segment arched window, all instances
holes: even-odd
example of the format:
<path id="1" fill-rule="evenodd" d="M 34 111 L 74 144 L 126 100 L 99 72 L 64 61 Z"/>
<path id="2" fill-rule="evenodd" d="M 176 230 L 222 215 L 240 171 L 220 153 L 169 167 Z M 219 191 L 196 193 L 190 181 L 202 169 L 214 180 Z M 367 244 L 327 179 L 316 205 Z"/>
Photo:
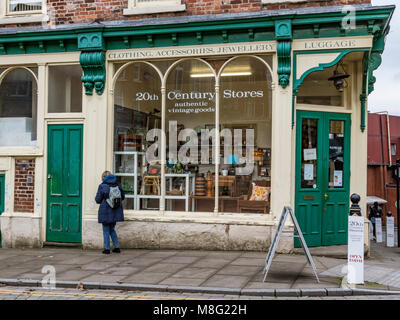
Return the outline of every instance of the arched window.
<path id="1" fill-rule="evenodd" d="M 204 195 L 197 198 L 196 192 L 191 190 L 195 197 L 192 200 L 192 210 L 203 212 L 213 212 L 215 202 L 214 198 L 215 166 L 215 150 L 213 150 L 212 137 L 216 135 L 211 133 L 210 138 L 205 137 L 215 126 L 216 104 L 215 79 L 214 70 L 205 61 L 198 59 L 188 59 L 177 62 L 168 70 L 166 82 L 166 104 L 165 117 L 166 139 L 166 155 L 168 172 L 165 178 L 166 186 L 166 210 L 177 211 L 189 211 L 190 203 L 186 196 L 188 187 L 193 189 L 194 173 L 204 178 L 203 182 L 210 180 L 207 185 L 203 185 L 199 189 L 204 189 L 204 193 L 198 193 Z M 192 179 L 182 175 L 185 172 L 192 172 Z"/>
<path id="2" fill-rule="evenodd" d="M 37 142 L 37 82 L 34 73 L 31 69 L 23 68 L 13 68 L 4 71 L 0 78 L 0 146 L 35 146 Z"/>
<path id="3" fill-rule="evenodd" d="M 124 204 L 124 208 L 129 209 L 140 209 L 144 207 L 151 208 L 159 208 L 159 200 L 137 197 L 142 193 L 159 193 L 161 189 L 151 188 L 144 189 L 146 182 L 143 178 L 147 173 L 145 154 L 146 150 L 153 142 L 147 142 L 146 137 L 148 132 L 153 129 L 161 128 L 161 79 L 156 69 L 147 63 L 137 62 L 130 63 L 118 69 L 118 77 L 116 80 L 114 90 L 114 171 L 122 185 L 126 194 L 126 199 Z"/>
<path id="4" fill-rule="evenodd" d="M 266 64 L 266 60 L 259 57 L 245 56 L 232 59 L 225 64 L 220 72 L 220 101 L 219 114 L 221 130 L 221 136 L 223 136 L 224 146 L 221 150 L 223 157 L 220 167 L 221 172 L 228 172 L 228 177 L 222 177 L 220 184 L 221 196 L 238 197 L 245 200 L 251 200 L 253 183 L 267 192 L 270 187 L 271 177 L 271 167 L 272 103 L 271 73 Z M 232 201 L 225 204 L 220 200 L 219 211 L 232 212 L 251 212 L 256 211 L 269 212 L 269 193 L 259 194 L 266 199 L 264 207 L 261 202 L 240 200 L 238 205 Z M 229 176 L 233 177 L 231 182 Z M 221 182 L 226 180 L 225 184 Z"/>

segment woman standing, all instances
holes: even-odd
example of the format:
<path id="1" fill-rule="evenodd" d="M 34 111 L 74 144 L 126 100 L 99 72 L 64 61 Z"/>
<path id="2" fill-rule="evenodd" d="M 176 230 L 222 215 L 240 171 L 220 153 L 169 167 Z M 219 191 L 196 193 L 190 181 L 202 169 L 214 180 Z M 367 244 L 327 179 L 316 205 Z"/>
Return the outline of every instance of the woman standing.
<path id="1" fill-rule="evenodd" d="M 110 254 L 110 236 L 114 246 L 113 252 L 117 253 L 121 252 L 119 247 L 118 238 L 115 228 L 116 222 L 124 221 L 124 216 L 123 211 L 122 202 L 125 198 L 125 195 L 120 183 L 117 182 L 117 178 L 109 171 L 105 171 L 102 175 L 102 182 L 99 186 L 95 199 L 96 203 L 100 204 L 98 215 L 98 222 L 103 224 L 104 249 L 103 254 Z M 110 189 L 118 187 L 120 194 L 120 204 L 115 207 L 110 207 Z"/>

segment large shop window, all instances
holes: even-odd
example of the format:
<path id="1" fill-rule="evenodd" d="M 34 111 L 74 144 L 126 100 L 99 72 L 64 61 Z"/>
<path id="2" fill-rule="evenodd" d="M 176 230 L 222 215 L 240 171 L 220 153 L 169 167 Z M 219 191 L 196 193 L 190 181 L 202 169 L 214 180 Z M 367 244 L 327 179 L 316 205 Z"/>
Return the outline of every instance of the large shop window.
<path id="1" fill-rule="evenodd" d="M 126 199 L 124 205 L 125 209 L 159 209 L 161 190 L 159 148 L 154 151 L 154 159 L 146 159 L 146 152 L 148 148 L 157 147 L 160 142 L 155 134 L 155 141 L 147 141 L 146 137 L 149 132 L 157 133 L 156 129 L 161 129 L 161 80 L 159 75 L 153 67 L 145 63 L 133 63 L 123 69 L 116 82 L 114 96 L 114 171 L 122 185 L 126 194 Z"/>
<path id="2" fill-rule="evenodd" d="M 164 60 L 150 63 L 136 62 L 124 65 L 116 64 L 118 75 L 114 90 L 114 151 L 113 156 L 114 170 L 128 196 L 124 204 L 126 209 L 145 210 L 156 210 L 163 208 L 168 211 L 204 212 L 253 213 L 269 213 L 271 189 L 271 113 L 272 99 L 271 88 L 270 57 L 239 57 L 241 58 Z M 216 78 L 219 71 L 220 75 L 219 97 Z M 164 154 L 165 168 L 161 168 L 161 159 Z M 163 126 L 166 133 L 160 131 Z M 166 87 L 161 89 L 162 82 Z"/>
<path id="3" fill-rule="evenodd" d="M 37 141 L 37 83 L 35 77 L 37 73 L 37 68 L 13 68 L 3 71 L 0 77 L 0 146 L 35 146 Z"/>
<path id="4" fill-rule="evenodd" d="M 48 81 L 48 112 L 53 113 L 82 112 L 82 81 L 81 83 L 82 70 L 79 65 L 65 65 L 61 66 L 49 66 Z"/>
<path id="5" fill-rule="evenodd" d="M 213 144 L 212 137 L 215 137 L 215 101 L 215 77 L 212 69 L 203 61 L 192 59 L 181 62 L 174 66 L 167 78 L 166 93 L 166 109 L 165 124 L 167 132 L 167 161 L 166 188 L 166 209 L 174 211 L 189 211 L 190 206 L 192 210 L 206 212 L 213 212 L 215 205 L 215 155 L 216 150 L 212 148 Z"/>
<path id="6" fill-rule="evenodd" d="M 223 138 L 221 144 L 221 152 L 223 158 L 219 180 L 220 192 L 219 211 L 238 212 L 260 212 L 269 213 L 270 204 L 271 186 L 270 182 L 271 172 L 270 162 L 271 156 L 271 128 L 272 124 L 271 109 L 272 96 L 271 89 L 271 76 L 263 60 L 252 57 L 244 57 L 235 59 L 227 64 L 221 74 L 221 91 L 220 122 Z"/>

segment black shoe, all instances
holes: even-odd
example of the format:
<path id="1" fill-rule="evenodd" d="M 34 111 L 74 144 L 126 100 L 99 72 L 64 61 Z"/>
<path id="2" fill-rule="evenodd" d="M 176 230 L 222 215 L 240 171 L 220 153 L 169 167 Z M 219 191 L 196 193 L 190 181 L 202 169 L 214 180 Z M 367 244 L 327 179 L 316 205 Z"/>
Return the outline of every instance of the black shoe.
<path id="1" fill-rule="evenodd" d="M 110 250 L 103 250 L 102 253 L 105 254 L 110 254 Z"/>
<path id="2" fill-rule="evenodd" d="M 121 253 L 120 248 L 115 248 L 111 251 L 115 253 L 120 253 L 120 251 Z"/>

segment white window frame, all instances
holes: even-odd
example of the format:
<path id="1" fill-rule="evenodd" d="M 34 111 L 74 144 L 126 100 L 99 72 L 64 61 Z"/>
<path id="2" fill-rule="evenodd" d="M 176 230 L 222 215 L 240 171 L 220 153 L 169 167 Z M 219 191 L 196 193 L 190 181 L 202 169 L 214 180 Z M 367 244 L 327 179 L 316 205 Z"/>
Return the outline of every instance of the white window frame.
<path id="1" fill-rule="evenodd" d="M 175 12 L 186 11 L 186 5 L 181 3 L 181 0 L 153 0 L 144 2 L 140 2 L 137 0 L 128 0 L 128 8 L 124 9 L 123 14 L 126 15 L 150 14 L 154 13 Z"/>
<path id="2" fill-rule="evenodd" d="M 6 15 L 8 16 L 13 15 L 24 15 L 39 14 L 43 13 L 43 9 L 46 5 L 46 0 L 41 0 L 42 4 L 42 9 L 38 10 L 19 11 L 15 12 L 9 11 L 10 0 L 6 0 Z"/>
<path id="3" fill-rule="evenodd" d="M 261 3 L 264 4 L 273 4 L 290 3 L 305 3 L 308 1 L 306 0 L 261 0 Z"/>
<path id="4" fill-rule="evenodd" d="M 42 0 L 42 9 L 40 10 L 25 11 L 15 12 L 9 12 L 9 0 L 2 0 L 0 3 L 0 25 L 11 24 L 35 23 L 38 22 L 46 22 L 50 19 L 47 14 L 47 6 L 46 8 L 47 0 Z"/>

